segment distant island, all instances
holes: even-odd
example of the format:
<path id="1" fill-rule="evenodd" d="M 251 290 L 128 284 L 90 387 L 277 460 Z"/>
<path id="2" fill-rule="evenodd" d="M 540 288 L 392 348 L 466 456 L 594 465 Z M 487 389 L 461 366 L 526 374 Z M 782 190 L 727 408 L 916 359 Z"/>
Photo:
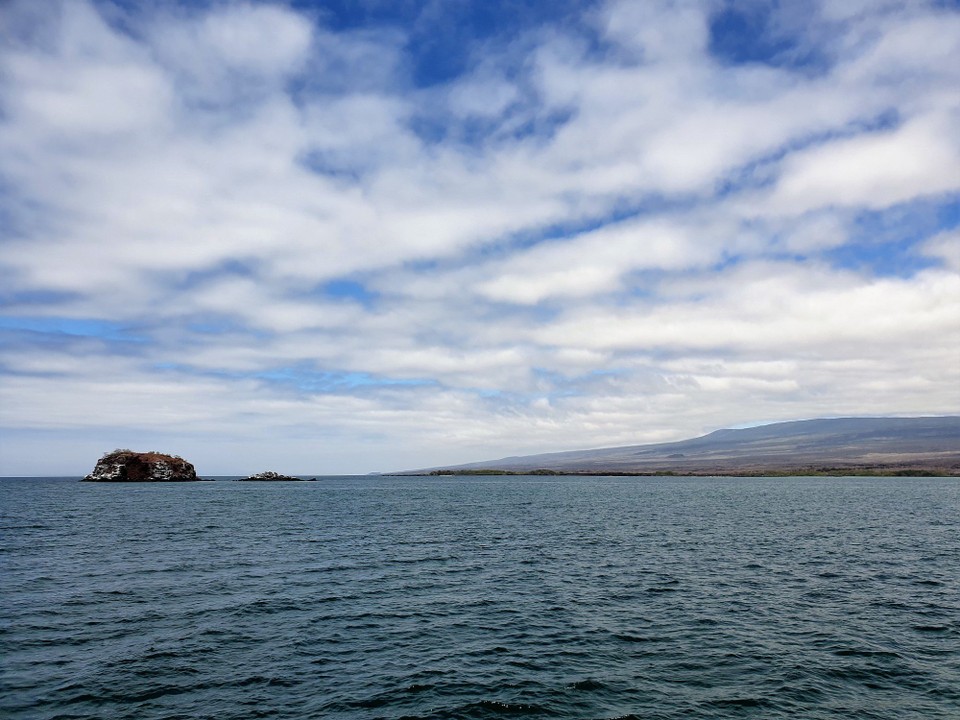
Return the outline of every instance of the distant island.
<path id="1" fill-rule="evenodd" d="M 677 442 L 560 452 L 526 456 L 517 456 L 448 467 L 438 467 L 392 473 L 398 475 L 579 475 L 778 476 L 801 475 L 960 476 L 960 416 L 907 418 L 835 418 L 777 423 L 748 428 L 719 430 L 704 436 Z"/>
<path id="2" fill-rule="evenodd" d="M 237 478 L 236 481 L 245 482 L 255 482 L 260 481 L 265 482 L 288 481 L 296 481 L 300 482 L 307 481 L 316 481 L 316 477 L 308 479 L 294 476 L 283 475 L 272 471 L 266 471 L 242 478 Z"/>
<path id="3" fill-rule="evenodd" d="M 93 471 L 81 480 L 88 482 L 183 482 L 199 480 L 193 465 L 179 456 L 160 453 L 155 451 L 145 452 L 136 452 L 126 449 L 117 449 L 102 456 L 97 462 Z"/>
<path id="4" fill-rule="evenodd" d="M 117 449 L 102 456 L 97 462 L 93 471 L 81 480 L 85 482 L 182 482 L 202 480 L 197 475 L 193 464 L 176 455 L 165 454 L 156 451 L 138 452 L 127 449 Z M 316 481 L 316 478 L 304 478 L 280 474 L 271 470 L 236 479 L 245 482 L 283 482 L 288 481 L 303 482 Z"/>
<path id="5" fill-rule="evenodd" d="M 831 476 L 854 475 L 883 476 L 960 476 L 960 416 L 904 418 L 834 418 L 775 423 L 747 428 L 718 430 L 703 436 L 676 442 L 569 451 L 504 458 L 460 465 L 394 472 L 386 475 L 493 475 L 748 476 Z M 101 456 L 92 472 L 81 480 L 88 482 L 182 482 L 199 480 L 193 465 L 177 455 L 119 449 Z M 308 482 L 317 480 L 266 471 L 235 479 L 240 482 Z"/>

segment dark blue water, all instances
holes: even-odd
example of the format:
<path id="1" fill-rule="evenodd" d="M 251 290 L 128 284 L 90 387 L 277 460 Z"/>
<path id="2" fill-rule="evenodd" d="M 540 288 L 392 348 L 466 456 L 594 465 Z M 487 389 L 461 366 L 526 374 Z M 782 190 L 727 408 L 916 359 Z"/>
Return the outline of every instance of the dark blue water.
<path id="1" fill-rule="evenodd" d="M 960 483 L 957 479 L 409 478 L 332 478 L 313 483 L 92 484 L 54 480 L 1 480 L 0 717 L 12 719 L 77 718 L 634 718 L 960 718 Z"/>

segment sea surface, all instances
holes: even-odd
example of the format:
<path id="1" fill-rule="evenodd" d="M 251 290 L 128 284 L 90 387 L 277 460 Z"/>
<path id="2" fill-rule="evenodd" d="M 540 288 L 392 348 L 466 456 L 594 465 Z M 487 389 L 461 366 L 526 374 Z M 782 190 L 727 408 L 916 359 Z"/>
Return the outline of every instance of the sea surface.
<path id="1" fill-rule="evenodd" d="M 691 718 L 916 719 L 960 718 L 960 478 L 612 478 L 532 477 L 456 478 L 329 477 L 310 483 L 89 484 L 70 479 L 2 479 L 0 489 L 0 717 L 10 720 L 66 719 L 429 718 Z"/>

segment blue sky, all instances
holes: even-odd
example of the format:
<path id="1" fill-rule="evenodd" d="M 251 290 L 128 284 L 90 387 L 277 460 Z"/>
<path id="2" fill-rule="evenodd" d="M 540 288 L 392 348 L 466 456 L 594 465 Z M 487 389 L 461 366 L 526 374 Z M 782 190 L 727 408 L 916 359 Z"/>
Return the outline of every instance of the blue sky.
<path id="1" fill-rule="evenodd" d="M 563 1 L 149 2 L 12 0 L 0 17 L 0 474 L 80 474 L 115 446 L 175 452 L 209 475 L 253 472 L 360 473 L 465 462 L 508 455 L 681 439 L 729 426 L 824 416 L 953 414 L 960 411 L 960 9 L 956 2 Z"/>

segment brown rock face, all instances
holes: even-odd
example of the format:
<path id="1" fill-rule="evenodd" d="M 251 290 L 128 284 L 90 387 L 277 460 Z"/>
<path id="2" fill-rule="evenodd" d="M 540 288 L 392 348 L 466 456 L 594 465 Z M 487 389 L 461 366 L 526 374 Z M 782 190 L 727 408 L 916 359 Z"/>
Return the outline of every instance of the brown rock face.
<path id="1" fill-rule="evenodd" d="M 154 452 L 140 453 L 127 450 L 115 450 L 99 459 L 92 473 L 83 478 L 84 481 L 95 482 L 157 482 L 194 481 L 198 479 L 193 465 L 179 457 Z"/>

